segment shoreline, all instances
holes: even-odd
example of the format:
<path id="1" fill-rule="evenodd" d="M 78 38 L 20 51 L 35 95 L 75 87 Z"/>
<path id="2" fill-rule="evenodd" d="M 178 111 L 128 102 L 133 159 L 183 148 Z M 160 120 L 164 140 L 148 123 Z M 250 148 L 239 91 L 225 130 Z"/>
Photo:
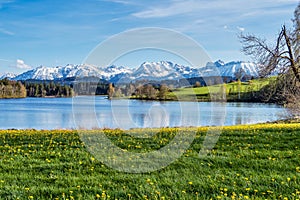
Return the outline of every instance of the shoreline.
<path id="1" fill-rule="evenodd" d="M 107 131 L 105 130 L 116 131 L 126 132 L 133 131 L 146 131 L 153 130 L 151 131 L 164 130 L 174 129 L 183 130 L 193 130 L 197 131 L 197 130 L 222 129 L 226 130 L 227 129 L 235 129 L 235 130 L 247 128 L 256 128 L 260 127 L 261 128 L 265 127 L 272 128 L 281 127 L 285 125 L 288 126 L 296 126 L 300 128 L 300 118 L 292 118 L 288 119 L 283 119 L 270 122 L 259 123 L 253 124 L 239 124 L 235 125 L 213 126 L 195 126 L 183 127 L 185 126 L 177 127 L 165 127 L 143 128 L 133 128 L 129 129 L 111 128 L 106 128 L 84 129 L 80 129 L 66 128 L 58 129 L 60 128 L 54 129 L 36 129 L 32 128 L 24 129 L 18 129 L 14 128 L 6 129 L 0 129 L 0 132 L 7 131 L 35 131 L 39 132 L 48 131 L 68 131 L 72 132 L 74 131 L 78 132 L 83 131 Z"/>

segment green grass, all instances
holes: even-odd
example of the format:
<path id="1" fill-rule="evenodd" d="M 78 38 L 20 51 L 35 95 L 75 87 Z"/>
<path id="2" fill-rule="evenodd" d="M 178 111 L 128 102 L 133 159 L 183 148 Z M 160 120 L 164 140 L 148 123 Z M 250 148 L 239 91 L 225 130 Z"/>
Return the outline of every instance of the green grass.
<path id="1" fill-rule="evenodd" d="M 240 100 L 243 101 L 247 100 L 251 101 L 251 95 L 249 95 L 259 91 L 262 87 L 266 86 L 270 81 L 274 79 L 274 77 L 270 78 L 256 79 L 246 82 L 242 82 L 239 86 L 238 82 L 234 82 L 226 84 L 222 84 L 225 86 L 226 90 L 226 98 L 228 101 L 232 101 L 239 100 L 239 92 L 240 94 Z M 212 85 L 212 86 L 205 87 L 187 88 L 182 88 L 174 90 L 173 92 L 169 94 L 169 98 L 175 98 L 175 97 L 181 100 L 193 100 L 206 101 L 210 101 L 212 95 L 216 94 L 217 95 L 221 93 L 222 89 L 222 85 Z"/>
<path id="2" fill-rule="evenodd" d="M 208 128 L 190 128 L 189 131 L 194 131 L 198 134 L 191 146 L 182 157 L 167 167 L 151 173 L 134 174 L 119 172 L 109 168 L 95 158 L 87 151 L 78 134 L 74 131 L 59 130 L 55 131 L 16 130 L 0 131 L 0 199 L 229 199 L 233 198 L 238 199 L 300 199 L 300 124 L 267 124 L 261 125 L 225 127 L 215 147 L 207 157 L 199 159 L 198 155 Z M 106 134 L 119 146 L 129 151 L 140 152 L 145 152 L 160 148 L 168 143 L 179 130 L 175 128 L 163 129 L 153 137 L 144 140 L 134 138 L 119 130 L 105 130 Z M 146 130 L 140 130 L 141 134 Z"/>

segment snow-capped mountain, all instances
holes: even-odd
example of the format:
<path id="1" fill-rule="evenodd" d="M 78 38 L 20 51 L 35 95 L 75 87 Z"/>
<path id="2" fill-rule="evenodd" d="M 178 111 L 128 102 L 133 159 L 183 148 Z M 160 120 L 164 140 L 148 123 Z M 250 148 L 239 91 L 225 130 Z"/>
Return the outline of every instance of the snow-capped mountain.
<path id="1" fill-rule="evenodd" d="M 92 65 L 86 65 L 88 64 L 80 65 L 75 65 L 69 64 L 63 67 L 59 66 L 53 68 L 51 67 L 40 66 L 40 67 L 31 70 L 21 74 L 13 78 L 15 80 L 26 80 L 30 79 L 41 80 L 53 80 L 69 78 L 74 77 L 82 78 L 83 77 L 97 77 L 102 79 L 109 80 L 115 76 L 118 75 L 122 74 L 131 73 L 131 70 L 123 67 L 110 66 L 106 68 L 98 68 Z"/>
<path id="2" fill-rule="evenodd" d="M 52 80 L 62 78 L 62 76 L 59 72 L 59 68 L 58 67 L 52 68 L 44 66 L 40 66 L 36 68 L 26 72 L 19 75 L 12 79 L 17 80 L 25 80 L 29 79 L 44 80 Z"/>
<path id="3" fill-rule="evenodd" d="M 152 80 L 170 80 L 182 78 L 181 73 L 177 71 L 176 70 L 173 63 L 164 61 L 160 61 L 162 62 L 145 62 L 142 64 L 135 70 L 127 76 L 128 80 L 141 80 L 145 79 Z"/>
<path id="4" fill-rule="evenodd" d="M 244 62 L 241 61 L 237 62 L 231 62 L 218 67 L 220 69 L 221 67 L 221 75 L 224 76 L 229 76 L 233 77 L 242 76 L 240 77 L 247 76 L 257 77 L 259 76 L 257 66 L 256 64 L 249 62 Z"/>
<path id="5" fill-rule="evenodd" d="M 4 75 L 0 76 L 0 80 L 5 79 L 5 78 L 12 79 L 17 76 L 16 74 L 12 73 L 5 73 Z"/>
<path id="6" fill-rule="evenodd" d="M 224 62 L 219 60 L 213 63 L 211 62 L 207 63 L 207 65 L 199 70 L 202 77 L 203 76 L 219 76 L 235 78 L 252 77 L 257 77 L 259 76 L 258 72 L 257 65 L 251 62 L 238 61 L 236 62 L 230 62 L 225 64 Z"/>
<path id="7" fill-rule="evenodd" d="M 153 62 L 143 62 L 138 68 L 134 69 L 127 67 L 120 66 L 120 67 L 114 65 L 102 68 L 87 64 L 77 65 L 69 64 L 63 67 L 59 66 L 54 68 L 42 66 L 24 73 L 12 78 L 14 80 L 26 80 L 30 79 L 43 80 L 55 80 L 76 77 L 97 77 L 112 82 L 116 82 L 120 81 L 124 82 L 128 82 L 140 80 L 153 80 L 157 81 L 162 80 L 176 80 L 184 78 L 215 76 L 225 76 L 233 78 L 254 77 L 258 77 L 257 67 L 254 63 L 241 61 L 226 63 L 220 60 L 215 62 L 209 62 L 206 66 L 197 68 L 198 67 L 193 67 L 176 64 L 167 61 Z"/>

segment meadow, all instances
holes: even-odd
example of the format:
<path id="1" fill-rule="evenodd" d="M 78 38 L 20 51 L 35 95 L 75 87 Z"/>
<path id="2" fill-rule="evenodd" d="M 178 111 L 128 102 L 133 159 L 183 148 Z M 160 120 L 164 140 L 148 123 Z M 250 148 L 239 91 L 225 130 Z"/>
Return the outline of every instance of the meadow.
<path id="1" fill-rule="evenodd" d="M 227 101 L 244 101 L 242 102 L 249 101 L 251 102 L 259 100 L 255 98 L 263 87 L 270 83 L 270 81 L 276 80 L 274 76 L 269 78 L 254 79 L 245 82 L 241 82 L 237 81 L 220 85 L 215 85 L 200 87 L 193 87 L 181 88 L 173 90 L 172 92 L 168 94 L 168 98 L 171 99 L 188 100 L 209 101 L 213 98 L 219 100 L 223 98 Z M 218 95 L 222 95 L 222 91 L 226 95 L 223 97 Z M 212 96 L 217 95 L 216 98 Z"/>
<path id="2" fill-rule="evenodd" d="M 202 147 L 202 143 L 207 132 L 208 127 L 193 128 L 187 130 L 197 132 L 196 137 L 189 149 L 179 159 L 168 166 L 157 171 L 139 174 L 123 173 L 107 167 L 88 152 L 77 131 L 73 130 L 54 130 L 50 131 L 24 130 L 0 130 L 0 199 L 121 199 L 300 199 L 300 123 L 292 124 L 266 124 L 223 127 L 222 132 L 216 145 L 206 157 L 199 158 L 198 153 Z M 105 134 L 117 145 L 128 151 L 139 152 L 145 152 L 157 149 L 169 143 L 180 129 L 176 128 L 164 128 L 152 137 L 145 140 L 138 138 L 134 138 L 122 130 L 104 130 Z M 92 134 L 98 131 L 93 129 Z M 140 130 L 141 134 L 146 130 Z"/>

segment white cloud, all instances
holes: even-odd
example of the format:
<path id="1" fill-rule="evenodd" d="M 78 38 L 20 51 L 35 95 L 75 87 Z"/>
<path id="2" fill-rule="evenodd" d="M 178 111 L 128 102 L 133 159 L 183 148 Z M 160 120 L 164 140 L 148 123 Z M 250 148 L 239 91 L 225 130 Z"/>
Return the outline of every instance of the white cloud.
<path id="1" fill-rule="evenodd" d="M 5 59 L 1 59 L 0 57 L 0 61 L 9 62 L 13 62 L 11 60 Z"/>
<path id="2" fill-rule="evenodd" d="M 242 32 L 246 31 L 245 30 L 245 28 L 243 27 L 237 26 L 237 29 Z"/>
<path id="3" fill-rule="evenodd" d="M 114 3 L 126 5 L 134 5 L 137 3 L 131 0 L 99 0 L 101 3 L 101 1 L 106 2 Z"/>
<path id="4" fill-rule="evenodd" d="M 19 59 L 16 60 L 16 64 L 17 65 L 13 66 L 19 69 L 32 69 L 32 67 L 26 64 L 25 63 L 23 60 Z"/>
<path id="5" fill-rule="evenodd" d="M 279 24 L 290 23 L 295 7 L 296 8 L 297 4 L 295 0 L 254 0 L 250 1 L 232 0 L 227 1 L 221 0 L 177 0 L 155 1 L 155 0 L 142 7 L 141 6 L 137 7 L 135 12 L 131 13 L 131 16 L 143 20 L 149 20 L 147 23 L 157 22 L 157 26 L 163 26 L 186 33 L 193 34 L 203 34 L 218 31 L 225 31 L 234 33 L 248 31 L 256 31 L 256 28 L 253 22 L 266 23 L 272 22 L 274 27 Z M 196 18 L 200 23 L 196 22 Z"/>
<path id="6" fill-rule="evenodd" d="M 0 33 L 2 33 L 8 35 L 15 35 L 13 32 L 6 30 L 2 28 L 0 28 Z"/>
<path id="7" fill-rule="evenodd" d="M 193 1 L 178 1 L 170 2 L 169 6 L 163 6 L 162 8 L 161 4 L 157 7 L 153 7 L 146 10 L 134 13 L 133 12 L 133 16 L 140 18 L 155 18 L 172 16 L 180 14 L 189 13 L 194 11 L 195 10 L 199 9 L 199 6 L 200 8 L 202 4 L 198 4 L 200 3 L 196 1 L 191 0 Z"/>
<path id="8" fill-rule="evenodd" d="M 143 10 L 133 13 L 132 16 L 139 18 L 158 18 L 174 16 L 179 15 L 191 15 L 195 14 L 197 15 L 208 16 L 217 15 L 221 13 L 227 13 L 236 14 L 240 15 L 249 12 L 257 12 L 263 11 L 265 15 L 272 14 L 272 15 L 281 10 L 285 10 L 284 6 L 294 3 L 298 2 L 298 0 L 255 0 L 249 1 L 233 0 L 229 1 L 219 0 L 201 0 L 203 1 L 195 0 L 170 0 L 168 1 L 164 1 L 164 3 L 154 4 L 149 4 L 149 6 Z M 273 10 L 275 12 L 269 12 Z"/>

